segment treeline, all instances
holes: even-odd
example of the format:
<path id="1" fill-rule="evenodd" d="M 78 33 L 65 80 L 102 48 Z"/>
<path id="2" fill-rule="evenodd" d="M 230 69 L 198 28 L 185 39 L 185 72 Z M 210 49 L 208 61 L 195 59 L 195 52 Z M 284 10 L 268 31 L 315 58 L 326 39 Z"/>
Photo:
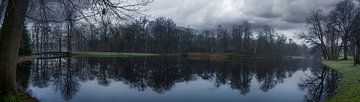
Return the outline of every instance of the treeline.
<path id="1" fill-rule="evenodd" d="M 246 22 L 239 24 L 235 24 L 230 27 L 218 26 L 214 29 L 200 31 L 187 27 L 178 26 L 175 22 L 167 18 L 162 17 L 152 20 L 142 18 L 128 25 L 115 24 L 111 24 L 111 22 L 102 22 L 97 26 L 75 22 L 71 29 L 73 33 L 69 34 L 67 33 L 70 28 L 66 24 L 58 23 L 47 24 L 41 23 L 34 23 L 31 28 L 33 29 L 32 40 L 34 50 L 39 52 L 46 51 L 108 51 L 119 52 L 123 51 L 132 52 L 172 53 L 204 52 L 215 53 L 236 53 L 252 55 L 265 55 L 298 56 L 302 56 L 307 53 L 308 49 L 305 45 L 299 45 L 295 43 L 290 39 L 286 38 L 283 34 L 278 34 L 275 29 L 268 25 L 260 29 L 253 29 L 250 23 Z"/>
<path id="2" fill-rule="evenodd" d="M 308 32 L 309 33 L 305 33 L 299 36 L 315 47 L 321 50 L 324 59 L 333 60 L 337 60 L 341 56 L 343 56 L 344 60 L 348 60 L 349 53 L 354 55 L 354 61 L 356 65 L 360 63 L 359 59 L 359 55 L 360 37 L 360 5 L 358 1 L 348 0 L 344 0 L 337 3 L 335 8 L 328 13 L 325 13 L 320 10 L 316 10 L 311 13 L 311 15 L 307 18 Z"/>

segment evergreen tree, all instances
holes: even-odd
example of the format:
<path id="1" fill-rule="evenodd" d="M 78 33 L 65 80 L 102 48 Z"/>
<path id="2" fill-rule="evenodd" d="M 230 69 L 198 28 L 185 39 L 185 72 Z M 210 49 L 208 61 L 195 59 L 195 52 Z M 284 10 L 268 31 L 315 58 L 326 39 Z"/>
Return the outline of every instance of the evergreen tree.
<path id="1" fill-rule="evenodd" d="M 21 56 L 27 55 L 31 55 L 32 53 L 30 41 L 30 37 L 28 31 L 25 29 L 24 30 L 22 34 L 21 47 L 20 45 L 19 55 L 23 55 Z M 25 28 L 27 27 L 23 27 Z"/>

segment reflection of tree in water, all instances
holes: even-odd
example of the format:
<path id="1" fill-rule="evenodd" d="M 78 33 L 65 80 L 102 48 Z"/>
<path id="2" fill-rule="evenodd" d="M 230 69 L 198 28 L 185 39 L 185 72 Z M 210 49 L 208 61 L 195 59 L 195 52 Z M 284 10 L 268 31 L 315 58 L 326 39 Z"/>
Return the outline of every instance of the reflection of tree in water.
<path id="1" fill-rule="evenodd" d="M 286 74 L 288 71 L 292 71 L 294 72 L 299 69 L 295 68 L 296 69 L 287 69 L 292 67 L 291 66 L 287 66 L 286 63 L 281 63 L 281 61 L 276 61 L 276 63 L 270 63 L 257 65 L 256 71 L 257 70 L 256 76 L 259 83 L 261 84 L 260 89 L 265 92 L 266 92 L 275 87 L 277 84 L 285 82 L 283 81 L 286 77 L 287 79 Z M 267 62 L 262 62 L 265 63 Z M 260 61 L 262 61 L 261 59 Z"/>
<path id="2" fill-rule="evenodd" d="M 73 67 L 72 68 L 72 63 L 71 58 L 66 58 L 66 64 L 65 69 L 61 72 L 62 76 L 57 80 L 60 80 L 59 83 L 55 83 L 57 90 L 58 90 L 62 93 L 63 97 L 65 100 L 69 100 L 78 92 L 80 87 L 79 85 L 79 81 L 77 75 L 79 71 L 79 68 Z"/>
<path id="3" fill-rule="evenodd" d="M 250 91 L 250 84 L 253 77 L 255 76 L 261 85 L 261 89 L 266 92 L 274 87 L 279 83 L 282 83 L 285 78 L 301 68 L 306 68 L 302 60 L 290 61 L 284 60 L 264 59 L 258 60 L 252 59 L 241 61 L 225 61 L 203 60 L 191 60 L 182 58 L 168 57 L 143 57 L 141 58 L 70 58 L 46 60 L 35 60 L 32 72 L 32 79 L 31 81 L 34 86 L 42 88 L 47 87 L 50 82 L 54 83 L 57 91 L 61 93 L 66 100 L 70 100 L 80 89 L 80 85 L 79 81 L 85 82 L 87 81 L 96 80 L 99 85 L 106 86 L 110 85 L 112 81 L 121 81 L 125 84 L 129 85 L 130 88 L 134 88 L 143 91 L 149 88 L 158 93 L 163 93 L 170 90 L 176 83 L 192 81 L 200 78 L 205 80 L 214 81 L 215 87 L 219 87 L 223 85 L 230 85 L 231 88 L 235 90 L 239 90 L 240 94 L 245 95 Z"/>
<path id="4" fill-rule="evenodd" d="M 33 74 L 31 78 L 33 79 L 31 80 L 33 85 L 37 87 L 42 88 L 48 87 L 49 83 L 47 82 L 50 80 L 50 76 L 48 75 L 52 75 L 48 73 L 50 73 L 49 67 L 52 65 L 47 63 L 49 63 L 49 60 L 45 59 L 46 60 L 35 60 L 33 65 L 35 66 L 32 69 L 32 74 Z"/>
<path id="5" fill-rule="evenodd" d="M 72 63 L 71 58 L 67 58 L 65 59 L 55 59 L 47 60 L 49 59 L 41 60 L 35 60 L 34 65 L 35 65 L 32 70 L 32 81 L 31 79 L 32 84 L 36 87 L 43 88 L 48 86 L 51 81 L 55 85 L 55 90 L 60 92 L 65 100 L 70 100 L 79 90 L 78 73 L 80 68 L 74 67 L 72 66 L 71 61 Z"/>
<path id="6" fill-rule="evenodd" d="M 334 92 L 339 79 L 339 74 L 337 74 L 334 70 L 330 70 L 330 69 L 324 66 L 320 69 L 315 69 L 311 72 L 313 73 L 305 79 L 302 79 L 302 82 L 298 84 L 298 87 L 302 90 L 308 89 L 308 93 L 309 94 L 305 95 L 305 101 L 310 102 L 318 102 L 322 101 L 323 97 L 329 96 Z"/>
<path id="7" fill-rule="evenodd" d="M 108 74 L 111 72 L 108 72 L 109 66 L 105 64 L 100 64 L 99 72 L 97 76 L 98 82 L 99 84 L 105 86 L 109 86 L 110 82 L 109 78 L 108 80 Z"/>
<path id="8" fill-rule="evenodd" d="M 249 67 L 245 67 L 247 68 L 240 68 L 237 70 L 231 73 L 230 84 L 231 88 L 236 89 L 238 89 L 242 95 L 246 95 L 249 91 L 250 93 L 250 83 L 252 79 L 252 77 Z"/>

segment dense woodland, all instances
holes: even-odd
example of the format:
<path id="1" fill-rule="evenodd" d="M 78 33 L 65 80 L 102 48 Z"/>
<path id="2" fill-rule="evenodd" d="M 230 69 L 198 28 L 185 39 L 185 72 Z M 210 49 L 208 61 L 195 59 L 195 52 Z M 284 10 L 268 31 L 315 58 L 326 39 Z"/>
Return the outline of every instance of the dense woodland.
<path id="1" fill-rule="evenodd" d="M 306 54 L 308 50 L 307 46 L 297 44 L 283 35 L 276 32 L 275 29 L 268 25 L 260 29 L 252 29 L 251 24 L 247 22 L 236 24 L 230 27 L 226 27 L 220 25 L 212 29 L 200 31 L 187 27 L 178 26 L 175 22 L 168 18 L 162 17 L 151 20 L 143 17 L 128 25 L 118 24 L 104 24 L 100 26 L 94 26 L 82 23 L 83 22 L 76 23 L 72 29 L 73 33 L 71 35 L 67 35 L 68 29 L 61 23 L 53 23 L 39 24 L 35 23 L 28 27 L 31 31 L 31 36 L 33 48 L 35 52 L 87 51 L 100 51 L 123 52 L 140 52 L 163 53 L 179 53 L 198 52 L 221 53 L 233 53 L 255 55 L 288 56 L 302 56 Z"/>

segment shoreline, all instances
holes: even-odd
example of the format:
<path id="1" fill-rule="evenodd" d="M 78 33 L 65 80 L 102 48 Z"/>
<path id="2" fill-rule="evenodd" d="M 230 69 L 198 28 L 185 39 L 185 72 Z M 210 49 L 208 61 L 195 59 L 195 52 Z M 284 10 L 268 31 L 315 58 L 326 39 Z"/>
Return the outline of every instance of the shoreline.
<path id="1" fill-rule="evenodd" d="M 333 69 L 339 72 L 342 76 L 341 80 L 338 86 L 335 90 L 335 93 L 330 97 L 325 99 L 325 102 L 358 102 L 360 99 L 360 65 L 353 65 L 353 64 L 352 60 L 346 60 L 332 61 L 328 61 L 322 60 L 321 63 L 332 69 Z"/>

